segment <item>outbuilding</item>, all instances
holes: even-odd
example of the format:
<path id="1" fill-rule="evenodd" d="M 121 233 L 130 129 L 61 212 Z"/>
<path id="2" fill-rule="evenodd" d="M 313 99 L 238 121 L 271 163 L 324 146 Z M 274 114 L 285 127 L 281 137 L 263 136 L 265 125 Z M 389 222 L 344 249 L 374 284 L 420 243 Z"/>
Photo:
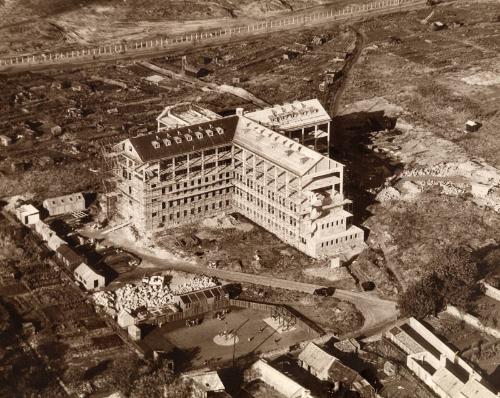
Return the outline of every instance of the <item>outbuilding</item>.
<path id="1" fill-rule="evenodd" d="M 474 121 L 468 120 L 465 124 L 465 131 L 468 133 L 472 132 L 476 132 L 480 129 L 481 125 L 481 123 Z"/>
<path id="2" fill-rule="evenodd" d="M 43 122 L 39 127 L 39 131 L 46 134 L 50 134 L 54 136 L 58 136 L 61 135 L 62 131 L 61 127 L 58 125 L 52 122 Z"/>
<path id="3" fill-rule="evenodd" d="M 23 205 L 19 206 L 16 210 L 16 217 L 25 225 L 33 225 L 37 223 L 40 219 L 39 212 L 37 208 L 30 204 L 26 204 L 28 205 Z"/>
<path id="4" fill-rule="evenodd" d="M 12 139 L 9 137 L 5 135 L 0 135 L 0 145 L 4 146 L 8 146 L 12 144 Z"/>
<path id="5" fill-rule="evenodd" d="M 329 375 L 329 371 L 332 366 L 336 360 L 336 358 L 329 354 L 314 343 L 310 342 L 298 356 L 298 364 L 314 376 L 321 380 L 327 380 Z"/>
<path id="6" fill-rule="evenodd" d="M 90 290 L 100 288 L 105 286 L 106 280 L 104 276 L 98 272 L 95 268 L 83 262 L 74 270 L 74 275 L 76 280 L 86 288 L 84 289 Z"/>
<path id="7" fill-rule="evenodd" d="M 58 197 L 46 199 L 43 203 L 43 207 L 48 211 L 50 216 L 58 215 L 80 211 L 85 210 L 85 201 L 82 192 L 72 194 Z"/>
<path id="8" fill-rule="evenodd" d="M 66 267 L 72 271 L 74 271 L 80 264 L 84 262 L 82 257 L 78 254 L 66 244 L 62 244 L 56 251 L 56 256 Z"/>
<path id="9" fill-rule="evenodd" d="M 228 297 L 228 295 L 222 288 L 218 286 L 218 287 L 209 288 L 205 289 L 182 294 L 175 297 L 175 300 L 178 306 L 183 310 L 211 305 Z"/>
<path id="10" fill-rule="evenodd" d="M 192 396 L 195 398 L 204 398 L 224 396 L 228 396 L 229 395 L 224 395 L 225 391 L 225 387 L 218 374 L 217 371 L 202 371 L 200 372 L 186 373 L 181 377 L 189 379 L 193 382 L 193 387 Z"/>

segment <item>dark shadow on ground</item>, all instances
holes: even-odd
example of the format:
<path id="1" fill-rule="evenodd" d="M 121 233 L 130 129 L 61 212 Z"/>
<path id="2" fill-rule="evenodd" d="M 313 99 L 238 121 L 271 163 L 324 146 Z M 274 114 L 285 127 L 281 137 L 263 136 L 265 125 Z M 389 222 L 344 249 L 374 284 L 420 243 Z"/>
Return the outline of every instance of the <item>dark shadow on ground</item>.
<path id="1" fill-rule="evenodd" d="M 383 111 L 375 112 L 361 112 L 333 117 L 332 126 L 332 153 L 331 157 L 345 165 L 344 179 L 346 196 L 353 201 L 353 224 L 360 225 L 372 215 L 367 208 L 376 202 L 375 195 L 367 190 L 380 188 L 384 183 L 385 179 L 396 173 L 403 167 L 398 161 L 391 159 L 384 155 L 373 151 L 366 146 L 372 144 L 370 133 L 380 131 L 389 130 L 388 134 L 398 135 L 399 133 L 393 129 L 397 119 L 386 117 Z"/>

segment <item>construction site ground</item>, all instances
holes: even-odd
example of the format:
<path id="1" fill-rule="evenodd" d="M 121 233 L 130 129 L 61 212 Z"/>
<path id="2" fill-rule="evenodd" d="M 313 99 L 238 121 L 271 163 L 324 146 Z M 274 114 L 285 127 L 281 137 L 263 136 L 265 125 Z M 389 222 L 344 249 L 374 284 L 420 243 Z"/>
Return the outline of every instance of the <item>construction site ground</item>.
<path id="1" fill-rule="evenodd" d="M 204 260 L 193 256 L 180 255 L 179 250 L 168 250 L 156 244 L 153 239 L 145 239 L 135 240 L 129 228 L 125 227 L 107 234 L 87 228 L 82 229 L 81 234 L 103 240 L 102 244 L 129 250 L 135 255 L 141 258 L 141 263 L 130 271 L 119 275 L 106 289 L 112 290 L 122 287 L 124 283 L 134 283 L 146 276 L 164 275 L 182 278 L 185 273 L 196 273 L 214 276 L 221 280 L 241 282 L 244 286 L 241 298 L 258 301 L 264 301 L 289 305 L 300 313 L 304 314 L 326 331 L 341 335 L 360 331 L 362 327 L 368 332 L 375 328 L 374 332 L 395 318 L 395 303 L 380 300 L 375 297 L 365 296 L 357 292 L 352 292 L 352 297 L 347 294 L 351 291 L 340 290 L 336 291 L 334 297 L 325 297 L 313 296 L 311 292 L 323 285 L 300 283 L 286 275 L 270 274 L 248 273 L 246 269 L 235 271 L 209 268 Z M 247 252 L 249 261 L 254 253 Z M 278 253 L 277 258 L 289 258 Z M 235 233 L 236 229 L 232 228 L 227 233 Z M 278 276 L 282 278 L 274 278 L 270 275 Z M 235 245 L 240 241 L 236 238 Z"/>

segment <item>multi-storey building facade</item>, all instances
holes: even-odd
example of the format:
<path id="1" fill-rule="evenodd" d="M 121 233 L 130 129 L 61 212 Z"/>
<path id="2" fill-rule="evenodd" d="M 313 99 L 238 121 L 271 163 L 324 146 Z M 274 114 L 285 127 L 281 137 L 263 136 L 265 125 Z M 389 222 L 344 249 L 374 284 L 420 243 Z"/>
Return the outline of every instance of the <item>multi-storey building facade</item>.
<path id="1" fill-rule="evenodd" d="M 158 231 L 164 228 L 193 222 L 223 212 L 239 212 L 296 248 L 315 258 L 337 254 L 347 245 L 363 242 L 363 231 L 350 223 L 352 215 L 345 210 L 350 201 L 343 196 L 343 165 L 311 149 L 244 116 L 240 114 L 172 129 L 164 129 L 157 132 L 125 140 L 115 146 L 118 166 L 116 176 L 119 195 L 118 211 L 142 231 Z"/>

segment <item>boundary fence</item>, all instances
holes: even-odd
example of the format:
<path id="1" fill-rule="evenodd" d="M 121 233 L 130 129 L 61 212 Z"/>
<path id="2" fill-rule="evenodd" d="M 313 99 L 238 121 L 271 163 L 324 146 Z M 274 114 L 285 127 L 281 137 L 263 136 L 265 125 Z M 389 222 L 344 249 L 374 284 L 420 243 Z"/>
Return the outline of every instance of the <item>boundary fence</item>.
<path id="1" fill-rule="evenodd" d="M 0 67 L 7 67 L 15 65 L 26 65 L 55 64 L 69 60 L 86 59 L 98 59 L 120 54 L 139 54 L 143 51 L 164 50 L 181 45 L 211 42 L 215 43 L 233 37 L 255 35 L 292 29 L 301 26 L 318 24 L 332 21 L 348 19 L 348 18 L 373 14 L 375 11 L 390 10 L 398 11 L 419 4 L 425 4 L 424 0 L 378 0 L 366 4 L 352 5 L 342 9 L 331 9 L 277 19 L 266 19 L 252 24 L 185 33 L 179 36 L 163 37 L 150 40 L 138 41 L 65 51 L 52 52 L 48 51 L 36 54 L 5 58 L 0 59 Z"/>
<path id="2" fill-rule="evenodd" d="M 244 300 L 230 299 L 231 305 L 242 308 L 247 308 L 259 310 L 272 312 L 272 310 L 279 307 L 283 309 L 296 319 L 296 325 L 301 329 L 311 334 L 316 338 L 322 336 L 324 333 L 324 331 L 312 322 L 306 319 L 300 314 L 290 310 L 285 306 L 277 304 L 270 304 L 258 302 Z"/>
<path id="3" fill-rule="evenodd" d="M 152 316 L 138 322 L 141 324 L 146 323 L 156 324 L 160 326 L 168 323 L 187 319 L 205 314 L 211 311 L 221 310 L 231 306 L 269 312 L 271 314 L 274 309 L 279 308 L 287 312 L 295 318 L 297 327 L 311 334 L 316 338 L 321 337 L 324 333 L 324 331 L 312 322 L 306 319 L 298 313 L 291 311 L 285 306 L 278 304 L 274 304 L 235 299 L 223 299 L 210 304 L 197 306 L 193 308 L 178 312 L 156 316 Z"/>

